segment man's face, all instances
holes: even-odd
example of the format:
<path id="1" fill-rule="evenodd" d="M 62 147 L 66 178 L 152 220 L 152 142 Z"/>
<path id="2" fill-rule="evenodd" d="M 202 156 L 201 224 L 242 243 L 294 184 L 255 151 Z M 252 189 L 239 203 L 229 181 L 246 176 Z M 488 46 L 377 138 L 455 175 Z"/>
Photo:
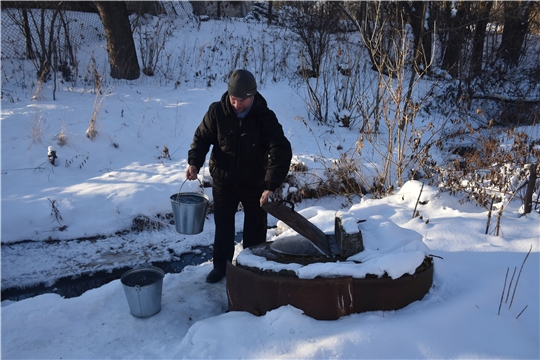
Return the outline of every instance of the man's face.
<path id="1" fill-rule="evenodd" d="M 240 98 L 232 96 L 228 96 L 231 104 L 238 113 L 241 113 L 248 109 L 251 104 L 253 100 L 253 95 L 252 97 L 244 98 Z"/>

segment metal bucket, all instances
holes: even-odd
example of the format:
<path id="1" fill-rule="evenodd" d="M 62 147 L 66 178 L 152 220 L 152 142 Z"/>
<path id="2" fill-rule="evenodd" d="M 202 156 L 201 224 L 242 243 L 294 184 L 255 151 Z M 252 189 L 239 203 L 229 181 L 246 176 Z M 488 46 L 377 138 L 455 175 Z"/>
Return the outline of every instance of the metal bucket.
<path id="1" fill-rule="evenodd" d="M 129 270 L 121 276 L 121 280 L 130 310 L 131 314 L 136 317 L 145 318 L 150 317 L 158 313 L 161 309 L 161 304 L 162 288 L 164 272 L 161 268 L 153 267 L 135 269 Z"/>
<path id="2" fill-rule="evenodd" d="M 205 193 L 191 192 L 180 193 L 181 189 L 185 181 L 184 181 L 178 193 L 171 196 L 170 198 L 175 225 L 175 229 L 179 233 L 188 235 L 197 234 L 203 231 L 204 224 L 209 203 L 209 198 Z"/>

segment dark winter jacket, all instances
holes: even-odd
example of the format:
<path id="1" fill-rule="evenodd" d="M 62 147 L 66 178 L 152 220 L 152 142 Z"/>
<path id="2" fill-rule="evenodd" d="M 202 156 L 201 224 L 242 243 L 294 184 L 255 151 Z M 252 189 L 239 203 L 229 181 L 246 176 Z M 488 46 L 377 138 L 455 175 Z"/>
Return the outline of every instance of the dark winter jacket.
<path id="1" fill-rule="evenodd" d="M 273 191 L 282 184 L 288 172 L 292 156 L 292 152 L 290 143 L 285 136 L 281 125 L 278 121 L 273 111 L 268 108 L 266 100 L 258 93 L 254 96 L 253 105 L 246 117 L 242 119 L 238 118 L 228 98 L 228 92 L 225 92 L 219 102 L 212 103 L 195 133 L 188 155 L 188 163 L 200 169 L 203 165 L 210 146 L 213 145 L 209 163 L 210 172 L 214 181 L 227 184 L 242 185 L 264 185 L 265 190 Z"/>

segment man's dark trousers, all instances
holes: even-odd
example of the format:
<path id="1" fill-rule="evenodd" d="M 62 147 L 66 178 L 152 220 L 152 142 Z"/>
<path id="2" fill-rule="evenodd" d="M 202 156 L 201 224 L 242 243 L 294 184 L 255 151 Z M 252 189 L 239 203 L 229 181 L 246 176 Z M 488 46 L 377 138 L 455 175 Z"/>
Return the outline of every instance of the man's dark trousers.
<path id="1" fill-rule="evenodd" d="M 218 183 L 214 182 L 213 191 L 215 233 L 213 255 L 214 268 L 225 271 L 227 261 L 232 261 L 234 253 L 235 225 L 235 216 L 240 202 L 242 203 L 244 214 L 243 237 L 243 247 L 245 248 L 262 243 L 266 241 L 267 223 L 267 212 L 260 207 L 260 198 L 264 189 L 263 185 L 253 187 L 247 186 L 242 186 Z"/>

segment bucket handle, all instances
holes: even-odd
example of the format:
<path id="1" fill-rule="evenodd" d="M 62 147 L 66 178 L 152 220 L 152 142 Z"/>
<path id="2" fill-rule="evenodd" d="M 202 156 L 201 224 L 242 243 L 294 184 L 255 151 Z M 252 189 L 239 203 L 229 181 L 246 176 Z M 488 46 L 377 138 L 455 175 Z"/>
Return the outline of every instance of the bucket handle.
<path id="1" fill-rule="evenodd" d="M 196 179 L 199 181 L 199 188 L 201 193 L 204 194 L 204 189 L 203 184 L 199 178 Z M 180 188 L 177 194 L 177 200 L 179 196 L 182 188 L 185 183 L 188 179 L 184 180 L 184 181 L 180 187 Z"/>

